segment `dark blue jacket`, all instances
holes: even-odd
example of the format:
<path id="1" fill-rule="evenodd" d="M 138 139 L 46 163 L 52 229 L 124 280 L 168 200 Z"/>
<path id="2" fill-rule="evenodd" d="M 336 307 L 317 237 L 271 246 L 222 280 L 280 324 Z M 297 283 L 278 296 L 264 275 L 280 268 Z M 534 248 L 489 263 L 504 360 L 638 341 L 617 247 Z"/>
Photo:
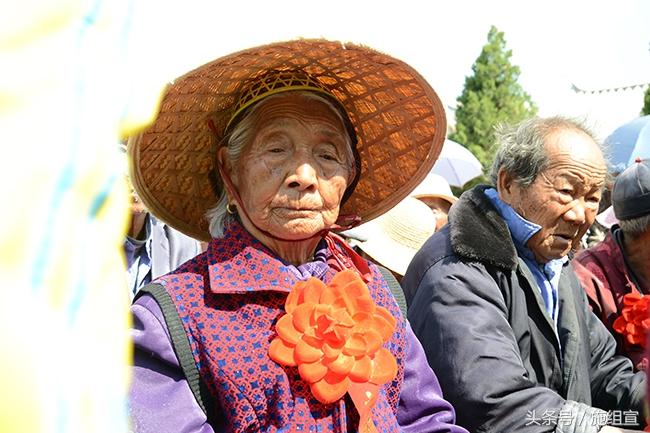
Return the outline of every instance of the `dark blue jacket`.
<path id="1" fill-rule="evenodd" d="M 425 349 L 429 362 L 440 380 L 445 398 L 457 409 L 457 423 L 475 433 L 535 432 L 557 432 L 586 433 L 597 432 L 604 423 L 609 410 L 627 410 L 642 413 L 645 393 L 645 373 L 634 374 L 630 360 L 615 356 L 616 344 L 608 331 L 589 309 L 586 297 L 568 261 L 562 271 L 559 286 L 559 313 L 557 334 L 551 320 L 545 312 L 544 304 L 534 279 L 524 262 L 518 257 L 507 226 L 483 192 L 486 187 L 480 186 L 465 193 L 451 209 L 448 225 L 429 239 L 412 261 L 402 282 L 409 308 L 407 317 Z"/>

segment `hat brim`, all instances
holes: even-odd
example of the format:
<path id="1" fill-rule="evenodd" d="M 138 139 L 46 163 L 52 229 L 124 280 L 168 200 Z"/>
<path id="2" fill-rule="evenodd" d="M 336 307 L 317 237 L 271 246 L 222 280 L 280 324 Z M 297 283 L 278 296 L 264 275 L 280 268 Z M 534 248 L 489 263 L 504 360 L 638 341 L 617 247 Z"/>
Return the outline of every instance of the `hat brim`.
<path id="1" fill-rule="evenodd" d="M 378 234 L 371 236 L 366 242 L 356 242 L 357 246 L 372 258 L 374 261 L 396 273 L 403 276 L 406 272 L 409 265 L 418 250 L 410 248 L 388 237 Z"/>
<path id="2" fill-rule="evenodd" d="M 425 198 L 439 198 L 444 200 L 448 202 L 452 205 L 459 199 L 454 196 L 452 196 L 441 194 L 419 194 L 417 195 L 413 195 L 413 197 L 418 199 Z"/>
<path id="3" fill-rule="evenodd" d="M 214 165 L 216 150 L 242 90 L 242 84 L 273 70 L 299 70 L 315 78 L 333 94 L 348 114 L 357 134 L 361 172 L 356 187 L 341 209 L 341 214 L 355 214 L 368 221 L 382 214 L 395 205 L 423 180 L 434 164 L 441 150 L 446 132 L 446 120 L 443 106 L 434 90 L 415 70 L 403 62 L 367 47 L 324 40 L 297 40 L 252 48 L 226 56 L 206 64 L 177 79 L 168 88 L 162 102 L 159 116 L 150 128 L 130 141 L 129 152 L 133 160 L 131 177 L 138 194 L 150 211 L 160 219 L 189 236 L 203 240 L 210 239 L 205 213 L 217 202 L 209 177 Z M 207 126 L 208 120 L 212 122 L 213 131 Z"/>

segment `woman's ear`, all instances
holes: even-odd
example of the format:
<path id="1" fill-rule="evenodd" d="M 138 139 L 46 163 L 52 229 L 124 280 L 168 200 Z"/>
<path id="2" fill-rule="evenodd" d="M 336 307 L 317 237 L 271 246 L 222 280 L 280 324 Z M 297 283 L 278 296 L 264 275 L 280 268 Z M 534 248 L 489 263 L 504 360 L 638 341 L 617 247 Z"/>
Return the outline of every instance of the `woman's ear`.
<path id="1" fill-rule="evenodd" d="M 226 147 L 220 147 L 217 152 L 217 153 L 216 157 L 219 164 L 225 169 L 227 168 L 227 162 L 228 158 L 227 151 Z"/>
<path id="2" fill-rule="evenodd" d="M 222 168 L 223 172 L 229 177 L 231 182 L 235 185 L 237 181 L 235 172 L 232 168 L 232 164 L 229 158 L 228 152 L 226 147 L 220 147 L 217 152 L 216 158 L 218 163 Z M 228 184 L 224 181 L 224 187 L 229 200 L 232 195 Z"/>
<path id="3" fill-rule="evenodd" d="M 235 181 L 236 174 L 232 168 L 232 163 L 230 160 L 227 149 L 226 147 L 220 147 L 216 155 L 218 163 L 220 164 L 226 174 L 230 177 L 233 182 Z"/>

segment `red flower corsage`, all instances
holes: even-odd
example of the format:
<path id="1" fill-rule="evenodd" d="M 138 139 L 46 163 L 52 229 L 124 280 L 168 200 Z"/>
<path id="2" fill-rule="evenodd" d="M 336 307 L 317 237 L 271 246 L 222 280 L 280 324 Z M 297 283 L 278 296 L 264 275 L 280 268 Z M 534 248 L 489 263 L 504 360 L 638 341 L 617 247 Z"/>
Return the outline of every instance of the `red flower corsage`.
<path id="1" fill-rule="evenodd" d="M 647 343 L 647 332 L 650 327 L 650 295 L 642 295 L 638 293 L 630 293 L 623 296 L 623 307 L 620 316 L 613 322 L 613 329 L 618 333 L 624 336 L 626 341 L 631 344 L 638 345 L 645 348 Z"/>
<path id="2" fill-rule="evenodd" d="M 323 403 L 332 403 L 349 393 L 361 417 L 360 424 L 362 431 L 373 431 L 374 427 L 370 416 L 370 412 L 376 400 L 380 386 L 392 380 L 397 374 L 397 363 L 391 352 L 382 346 L 391 338 L 397 322 L 388 310 L 375 304 L 366 285 L 353 270 L 345 270 L 336 274 L 328 285 L 315 278 L 296 283 L 287 298 L 285 305 L 286 314 L 279 319 L 276 325 L 278 336 L 270 344 L 269 357 L 283 366 L 297 366 L 301 378 L 308 383 L 314 397 Z"/>

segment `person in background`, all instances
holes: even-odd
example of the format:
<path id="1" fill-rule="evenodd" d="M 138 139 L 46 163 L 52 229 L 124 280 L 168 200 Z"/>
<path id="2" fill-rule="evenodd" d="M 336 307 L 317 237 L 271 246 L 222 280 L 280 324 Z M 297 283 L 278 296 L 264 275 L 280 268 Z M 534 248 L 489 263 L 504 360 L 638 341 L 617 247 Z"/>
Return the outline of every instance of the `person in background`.
<path id="1" fill-rule="evenodd" d="M 424 243 L 435 231 L 436 218 L 425 204 L 419 200 L 412 197 L 407 197 L 383 215 L 367 223 L 342 233 L 355 246 L 361 250 L 365 257 L 390 270 L 395 278 L 400 282 L 411 260 Z"/>
<path id="2" fill-rule="evenodd" d="M 582 238 L 581 242 L 577 245 L 576 252 L 583 249 L 590 248 L 605 239 L 606 233 L 609 228 L 601 222 L 603 219 L 597 217 L 592 225 Z"/>
<path id="3" fill-rule="evenodd" d="M 616 341 L 589 308 L 586 295 L 572 269 L 568 255 L 594 220 L 606 174 L 606 165 L 600 148 L 590 132 L 579 122 L 559 117 L 530 119 L 497 131 L 498 148 L 491 173 L 493 186 L 480 185 L 464 193 L 451 209 L 449 224 L 432 236 L 413 259 L 402 281 L 408 304 L 408 319 L 425 349 L 430 364 L 437 373 L 447 397 L 457 409 L 458 423 L 472 432 L 581 433 L 622 431 L 606 424 L 612 421 L 620 424 L 623 412 L 632 414 L 621 427 L 638 427 L 645 402 L 645 372 L 635 373 L 629 359 L 616 355 Z"/>
<path id="4" fill-rule="evenodd" d="M 452 205 L 457 201 L 457 197 L 454 196 L 448 182 L 441 176 L 430 172 L 421 183 L 412 191 L 410 195 L 420 200 L 429 206 L 436 218 L 436 230 L 440 229 L 447 224 L 449 211 Z"/>
<path id="5" fill-rule="evenodd" d="M 444 139 L 445 121 L 443 105 L 429 84 L 407 64 L 363 46 L 325 40 L 296 40 L 252 48 L 212 61 L 174 81 L 162 102 L 160 118 L 133 145 L 136 184 L 150 209 L 154 207 L 171 222 L 209 243 L 208 250 L 141 290 L 133 305 L 135 355 L 130 405 L 135 432 L 381 432 L 416 432 L 467 433 L 455 424 L 453 407 L 446 402 L 421 347 L 376 266 L 358 256 L 334 230 L 349 228 L 351 222 L 380 215 L 406 196 L 422 174 L 431 168 Z"/>
<path id="6" fill-rule="evenodd" d="M 131 186 L 132 196 L 129 224 L 124 242 L 124 251 L 127 267 L 127 282 L 129 291 L 132 299 L 140 288 L 157 278 L 168 273 L 203 251 L 201 243 L 166 224 L 159 220 L 147 210 L 135 191 Z"/>
<path id="7" fill-rule="evenodd" d="M 577 253 L 583 249 L 589 248 L 604 240 L 605 237 L 608 231 L 615 222 L 611 221 L 613 217 L 613 211 L 611 211 L 611 189 L 613 185 L 612 174 L 608 173 L 606 185 L 603 189 L 598 214 L 594 222 L 587 231 L 575 250 Z"/>
<path id="8" fill-rule="evenodd" d="M 617 340 L 619 353 L 629 357 L 637 369 L 644 370 L 648 364 L 645 352 L 647 327 L 642 322 L 628 328 L 627 323 L 634 323 L 634 311 L 639 310 L 650 297 L 650 160 L 639 160 L 617 176 L 612 192 L 612 207 L 605 213 L 610 221 L 612 212 L 618 223 L 613 224 L 604 240 L 591 248 L 580 251 L 575 258 L 587 270 L 578 273 L 589 298 L 590 305 L 594 312 L 607 327 Z M 639 317 L 642 321 L 647 317 Z"/>

